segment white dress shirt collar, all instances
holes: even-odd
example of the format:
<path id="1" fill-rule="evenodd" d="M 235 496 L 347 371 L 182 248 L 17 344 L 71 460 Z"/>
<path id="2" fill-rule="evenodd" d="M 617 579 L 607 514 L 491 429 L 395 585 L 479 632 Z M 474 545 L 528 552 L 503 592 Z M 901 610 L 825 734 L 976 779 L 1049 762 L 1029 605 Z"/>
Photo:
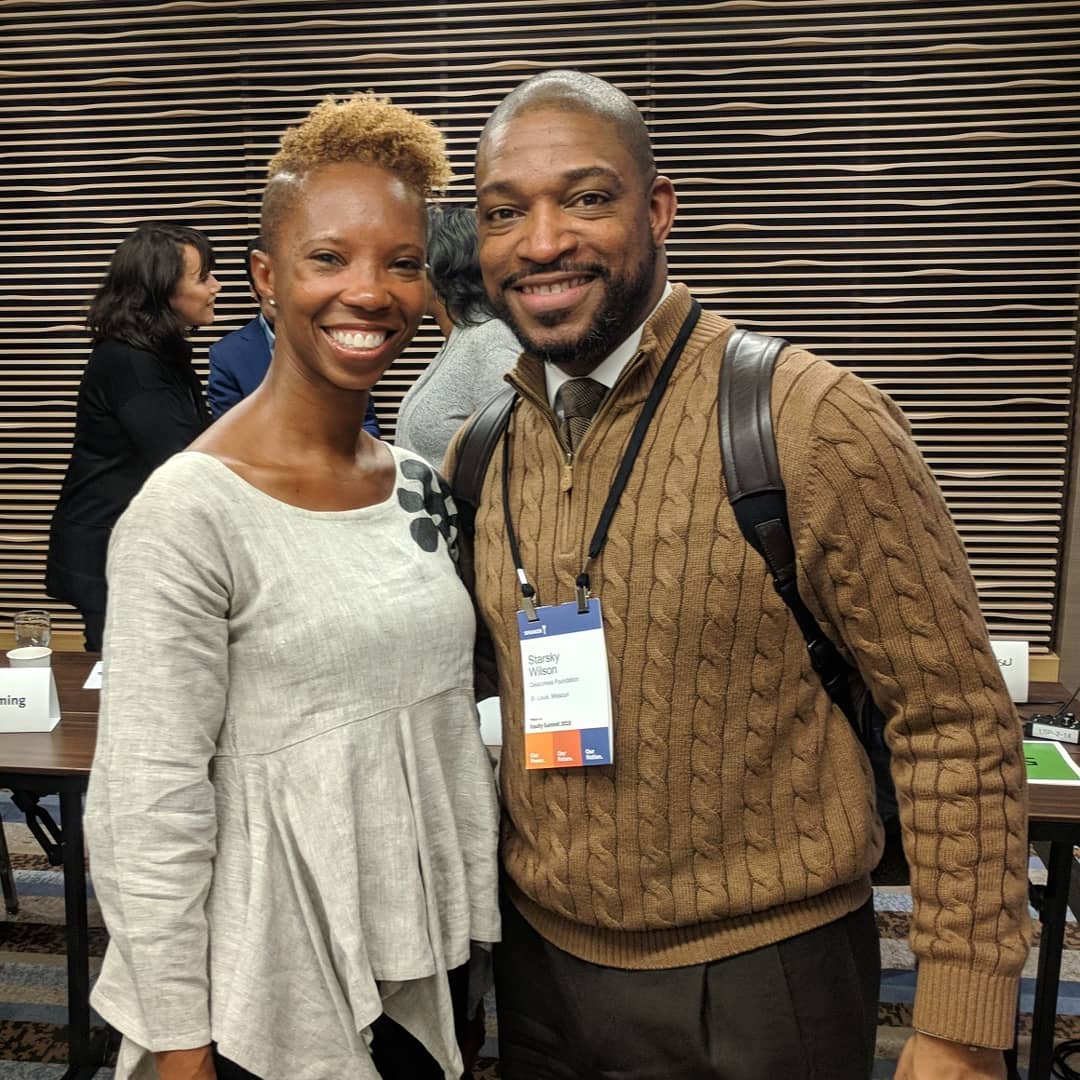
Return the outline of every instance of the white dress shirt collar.
<path id="1" fill-rule="evenodd" d="M 626 339 L 587 376 L 600 382 L 610 389 L 618 379 L 625 367 L 637 352 L 643 335 L 644 324 L 660 305 L 673 292 L 670 283 L 666 280 L 660 301 L 630 336 Z M 556 395 L 562 384 L 573 377 L 552 363 L 544 363 L 546 387 L 549 403 L 554 409 Z"/>
<path id="2" fill-rule="evenodd" d="M 259 323 L 268 343 L 271 353 L 273 352 L 275 337 L 275 330 L 260 311 L 257 317 Z"/>

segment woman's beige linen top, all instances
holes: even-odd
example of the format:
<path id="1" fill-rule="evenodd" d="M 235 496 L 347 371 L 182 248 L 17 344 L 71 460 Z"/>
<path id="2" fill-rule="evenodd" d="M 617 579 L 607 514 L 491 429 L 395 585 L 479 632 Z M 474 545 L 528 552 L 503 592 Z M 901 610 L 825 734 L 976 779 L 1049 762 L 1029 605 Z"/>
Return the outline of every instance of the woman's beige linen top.
<path id="1" fill-rule="evenodd" d="M 473 613 L 449 552 L 456 539 L 454 507 L 437 475 L 414 455 L 394 449 L 397 474 L 391 497 L 371 507 L 335 512 L 310 511 L 280 502 L 250 485 L 215 458 L 191 451 L 177 455 L 154 473 L 117 526 L 109 557 L 110 594 L 99 739 L 88 793 L 86 827 L 93 878 L 111 940 L 91 1001 L 100 1014 L 125 1035 L 116 1077 L 155 1076 L 150 1052 L 217 1042 L 221 1053 L 266 1080 L 376 1079 L 364 1034 L 383 1011 L 415 1033 L 452 1078 L 462 1071 L 443 972 L 466 962 L 471 942 L 497 940 L 496 799 L 489 760 L 481 743 L 472 690 Z"/>

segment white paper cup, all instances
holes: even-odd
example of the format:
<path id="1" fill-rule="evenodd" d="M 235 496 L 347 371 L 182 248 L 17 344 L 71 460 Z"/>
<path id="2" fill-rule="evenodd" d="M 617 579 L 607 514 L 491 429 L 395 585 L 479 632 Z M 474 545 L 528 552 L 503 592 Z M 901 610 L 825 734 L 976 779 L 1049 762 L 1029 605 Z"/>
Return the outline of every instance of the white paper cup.
<path id="1" fill-rule="evenodd" d="M 50 667 L 52 652 L 50 648 L 39 646 L 27 646 L 14 649 L 6 652 L 10 667 Z"/>

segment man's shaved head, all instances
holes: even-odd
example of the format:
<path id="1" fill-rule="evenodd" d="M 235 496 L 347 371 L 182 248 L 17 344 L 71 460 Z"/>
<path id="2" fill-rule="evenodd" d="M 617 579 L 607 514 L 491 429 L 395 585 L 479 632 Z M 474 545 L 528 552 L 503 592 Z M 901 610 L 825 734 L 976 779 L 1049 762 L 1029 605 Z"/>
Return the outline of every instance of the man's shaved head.
<path id="1" fill-rule="evenodd" d="M 618 130 L 620 140 L 640 170 L 643 177 L 650 178 L 656 171 L 649 135 L 641 113 L 629 97 L 610 83 L 586 73 L 567 69 L 555 69 L 534 76 L 513 89 L 495 109 L 482 131 L 477 150 L 478 161 L 483 158 L 485 143 L 496 130 L 523 113 L 549 109 L 584 113 L 607 121 Z"/>

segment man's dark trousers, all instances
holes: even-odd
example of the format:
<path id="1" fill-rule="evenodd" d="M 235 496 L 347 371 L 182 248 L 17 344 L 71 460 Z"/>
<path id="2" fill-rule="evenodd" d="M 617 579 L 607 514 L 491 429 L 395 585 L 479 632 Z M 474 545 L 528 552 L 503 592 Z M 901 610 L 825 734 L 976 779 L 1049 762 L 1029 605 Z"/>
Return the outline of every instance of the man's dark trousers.
<path id="1" fill-rule="evenodd" d="M 501 1076 L 506 1080 L 808 1080 L 867 1080 L 873 1065 L 881 958 L 872 901 L 842 919 L 785 941 L 725 960 L 673 969 L 629 971 L 587 963 L 561 951 L 540 937 L 505 898 L 503 902 L 503 943 L 494 950 Z"/>

